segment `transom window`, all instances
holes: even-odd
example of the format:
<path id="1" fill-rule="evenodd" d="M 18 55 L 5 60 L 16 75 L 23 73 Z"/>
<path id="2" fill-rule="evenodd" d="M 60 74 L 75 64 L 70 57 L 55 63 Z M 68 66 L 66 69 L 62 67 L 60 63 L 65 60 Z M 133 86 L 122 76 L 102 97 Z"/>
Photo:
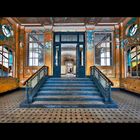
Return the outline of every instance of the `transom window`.
<path id="1" fill-rule="evenodd" d="M 106 32 L 97 32 L 94 34 L 94 38 L 95 52 L 95 64 L 98 66 L 111 66 L 112 64 L 112 43 L 113 45 L 112 38 L 112 33 Z"/>
<path id="2" fill-rule="evenodd" d="M 137 76 L 135 77 L 140 76 L 140 45 L 136 46 L 134 46 L 130 48 L 127 52 L 127 75 L 128 77 L 133 76 Z"/>
<path id="3" fill-rule="evenodd" d="M 28 56 L 28 65 L 31 66 L 43 66 L 44 64 L 44 34 L 39 34 L 31 33 L 33 34 L 29 34 L 29 41 L 28 39 L 29 43 L 29 48 L 28 48 L 29 50 L 28 53 L 29 51 Z"/>
<path id="4" fill-rule="evenodd" d="M 3 45 L 4 46 L 0 46 L 0 77 L 4 77 L 13 76 L 13 56 L 12 52 L 7 46 Z"/>

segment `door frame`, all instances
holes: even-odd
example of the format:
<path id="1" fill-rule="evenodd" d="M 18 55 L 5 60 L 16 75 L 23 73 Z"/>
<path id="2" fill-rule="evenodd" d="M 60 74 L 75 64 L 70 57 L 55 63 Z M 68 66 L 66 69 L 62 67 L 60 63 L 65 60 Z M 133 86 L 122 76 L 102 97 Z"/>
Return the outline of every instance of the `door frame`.
<path id="1" fill-rule="evenodd" d="M 78 68 L 80 67 L 76 65 L 76 77 L 85 77 L 86 65 L 85 66 L 86 60 L 86 54 L 85 50 L 86 52 L 85 45 L 85 34 L 86 36 L 85 32 L 54 32 L 53 35 L 53 76 L 56 77 L 61 77 L 61 44 L 63 43 L 64 44 L 70 44 L 68 43 L 73 44 L 77 44 L 79 48 L 80 43 L 81 44 L 83 44 L 83 64 L 84 70 L 82 71 L 85 71 L 81 73 L 83 74 L 78 74 L 77 72 L 77 68 Z M 62 41 L 61 39 L 61 35 L 77 35 L 77 41 Z M 59 54 L 58 59 L 58 68 L 55 64 L 55 56 L 56 50 L 55 46 L 56 46 L 59 45 L 59 50 L 60 52 L 57 54 Z M 83 35 L 83 42 L 80 42 L 79 39 L 79 35 Z M 59 35 L 59 40 L 57 43 L 55 40 L 56 35 Z M 76 50 L 76 55 L 77 55 L 77 48 Z M 77 56 L 76 56 L 76 60 L 77 60 Z"/>

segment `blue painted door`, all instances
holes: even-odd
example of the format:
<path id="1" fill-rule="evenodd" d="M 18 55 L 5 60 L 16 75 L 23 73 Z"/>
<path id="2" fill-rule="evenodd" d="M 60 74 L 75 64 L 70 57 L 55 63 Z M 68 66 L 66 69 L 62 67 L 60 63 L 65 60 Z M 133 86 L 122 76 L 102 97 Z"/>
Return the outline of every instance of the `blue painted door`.
<path id="1" fill-rule="evenodd" d="M 53 57 L 54 55 L 53 61 L 54 59 L 53 66 L 53 73 L 54 77 L 60 77 L 61 73 L 61 44 L 59 43 L 55 43 L 54 47 L 54 51 L 53 55 L 54 53 Z"/>
<path id="2" fill-rule="evenodd" d="M 76 77 L 85 77 L 85 47 L 83 43 L 80 44 L 80 43 L 77 44 L 76 53 Z"/>

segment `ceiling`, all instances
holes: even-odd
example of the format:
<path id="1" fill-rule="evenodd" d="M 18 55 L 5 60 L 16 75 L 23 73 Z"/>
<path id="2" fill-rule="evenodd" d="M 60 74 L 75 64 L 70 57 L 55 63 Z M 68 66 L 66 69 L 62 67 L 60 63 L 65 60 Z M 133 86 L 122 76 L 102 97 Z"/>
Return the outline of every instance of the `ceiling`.
<path id="1" fill-rule="evenodd" d="M 88 25 L 86 24 L 93 25 L 114 25 L 119 23 L 125 20 L 127 18 L 125 17 L 13 17 L 12 19 L 21 25 L 26 26 L 37 26 L 41 25 L 39 26 L 48 25 L 73 25 L 71 24 L 76 25 Z"/>

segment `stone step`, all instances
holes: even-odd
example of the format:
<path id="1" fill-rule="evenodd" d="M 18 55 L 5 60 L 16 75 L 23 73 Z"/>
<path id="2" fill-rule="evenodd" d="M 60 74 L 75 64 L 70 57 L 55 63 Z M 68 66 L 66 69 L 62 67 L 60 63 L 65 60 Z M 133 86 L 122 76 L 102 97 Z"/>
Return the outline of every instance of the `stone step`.
<path id="1" fill-rule="evenodd" d="M 59 83 L 64 84 L 95 84 L 91 81 L 86 81 L 88 82 L 84 81 L 45 81 L 44 84 L 61 84 Z"/>
<path id="2" fill-rule="evenodd" d="M 44 83 L 43 86 L 87 86 L 85 87 L 90 86 L 88 87 L 93 86 L 95 87 L 95 85 L 91 83 L 90 84 L 80 83 Z"/>
<path id="3" fill-rule="evenodd" d="M 71 94 L 77 93 L 82 94 L 92 94 L 99 93 L 99 91 L 97 90 L 87 90 L 89 91 L 85 90 L 72 90 L 74 91 L 70 90 L 60 90 L 62 91 L 56 90 L 49 90 L 51 91 L 47 90 L 39 90 L 38 93 L 47 93 L 45 94 L 52 93 L 56 93 L 60 94 L 58 93 L 66 94 L 70 93 Z"/>
<path id="4" fill-rule="evenodd" d="M 47 80 L 90 80 L 90 78 L 82 78 L 70 77 L 62 77 L 64 78 L 60 77 L 62 78 L 56 77 L 57 78 L 53 77 L 55 78 L 47 78 Z"/>
<path id="5" fill-rule="evenodd" d="M 91 84 L 43 84 L 42 87 L 55 87 L 53 88 L 58 87 L 72 87 L 70 88 L 77 87 L 97 87 L 95 85 Z"/>
<path id="6" fill-rule="evenodd" d="M 103 101 L 103 99 L 101 98 L 35 98 L 32 100 L 37 101 L 55 101 L 53 102 L 58 101 L 69 101 L 67 102 L 72 101 Z"/>
<path id="7" fill-rule="evenodd" d="M 100 104 L 104 105 L 104 102 L 100 101 L 94 101 L 96 100 L 90 101 L 78 101 L 74 100 L 76 101 L 35 101 L 31 104 L 44 104 L 48 105 L 46 104 L 51 105 L 51 104 L 54 105 L 63 105 L 61 106 L 66 105 L 81 105 L 79 104 L 87 105 L 92 104 L 90 105 L 96 104 Z"/>
<path id="8" fill-rule="evenodd" d="M 91 90 L 97 90 L 97 88 L 95 87 L 41 87 L 40 90 L 88 90 L 86 91 Z"/>
<path id="9" fill-rule="evenodd" d="M 48 95 L 49 96 L 43 95 L 39 95 L 34 98 L 42 98 L 49 99 L 47 98 L 57 99 L 55 98 L 59 99 L 63 99 L 61 98 L 65 99 L 68 98 L 75 99 L 79 99 L 77 98 L 82 99 L 90 98 L 93 99 L 91 98 L 96 99 L 103 99 L 98 95 L 92 96 L 88 95 L 90 96 L 82 95 L 71 95 L 73 96 L 69 95 L 57 95 L 59 96 L 55 95 L 54 96 Z"/>
<path id="10" fill-rule="evenodd" d="M 91 80 L 79 80 L 81 79 L 77 80 L 68 80 L 64 79 L 62 80 L 60 79 L 54 80 L 50 79 L 52 80 L 45 80 L 49 82 L 52 81 L 62 82 L 60 81 L 65 82 L 91 82 Z"/>
<path id="11" fill-rule="evenodd" d="M 99 95 L 100 97 L 100 93 L 99 92 L 93 93 L 86 93 L 80 92 L 82 93 L 78 92 L 64 92 L 66 93 L 59 92 L 55 92 L 47 91 L 49 92 L 40 91 L 40 93 L 39 91 L 37 95 L 39 96 L 42 95 L 48 96 L 52 95 L 50 96 L 57 96 L 55 95 L 59 96 L 63 96 L 61 95 L 65 96 L 69 96 L 67 95 L 74 96 L 78 95 L 91 96 L 91 95 L 94 96 Z"/>

